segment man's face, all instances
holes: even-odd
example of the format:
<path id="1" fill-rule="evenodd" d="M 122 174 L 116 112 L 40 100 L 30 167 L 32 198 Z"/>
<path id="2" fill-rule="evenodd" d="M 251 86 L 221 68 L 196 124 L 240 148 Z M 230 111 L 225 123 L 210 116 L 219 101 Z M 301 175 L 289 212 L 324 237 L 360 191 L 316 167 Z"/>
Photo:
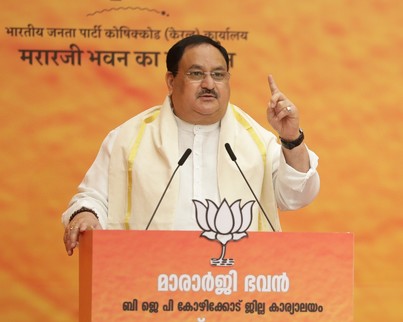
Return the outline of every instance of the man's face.
<path id="1" fill-rule="evenodd" d="M 229 78 L 225 79 L 219 82 L 213 80 L 212 75 L 205 75 L 204 79 L 197 81 L 191 79 L 186 73 L 195 71 L 204 72 L 227 72 L 227 66 L 224 58 L 218 49 L 208 43 L 186 48 L 182 57 L 179 63 L 177 76 L 175 78 L 172 73 L 167 72 L 166 77 L 166 81 L 173 104 L 174 112 L 178 117 L 187 122 L 193 124 L 212 124 L 221 120 L 225 113 L 229 99 L 230 93 Z"/>

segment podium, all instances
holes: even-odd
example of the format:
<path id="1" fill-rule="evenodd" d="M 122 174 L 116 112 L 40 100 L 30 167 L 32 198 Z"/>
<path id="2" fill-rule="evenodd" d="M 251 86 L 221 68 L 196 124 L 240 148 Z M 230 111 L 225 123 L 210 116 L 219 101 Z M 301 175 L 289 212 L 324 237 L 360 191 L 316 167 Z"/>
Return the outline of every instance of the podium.
<path id="1" fill-rule="evenodd" d="M 299 321 L 353 322 L 353 235 L 349 233 L 284 233 L 250 232 L 244 239 L 226 243 L 227 266 L 213 266 L 213 259 L 220 257 L 222 246 L 219 242 L 200 237 L 200 231 L 162 231 L 102 230 L 85 232 L 81 237 L 79 252 L 79 314 L 81 322 L 124 321 L 241 321 L 272 321 L 276 322 Z"/>

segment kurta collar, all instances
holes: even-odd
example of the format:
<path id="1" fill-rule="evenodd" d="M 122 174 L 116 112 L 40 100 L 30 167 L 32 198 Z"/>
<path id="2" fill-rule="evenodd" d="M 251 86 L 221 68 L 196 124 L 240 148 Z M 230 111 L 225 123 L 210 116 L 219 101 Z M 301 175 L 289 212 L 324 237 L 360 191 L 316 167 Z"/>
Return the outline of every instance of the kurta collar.
<path id="1" fill-rule="evenodd" d="M 174 116 L 179 129 L 187 132 L 196 133 L 204 133 L 211 132 L 219 128 L 220 126 L 220 122 L 217 122 L 213 124 L 205 125 L 201 125 L 191 124 L 184 121 L 175 115 Z"/>

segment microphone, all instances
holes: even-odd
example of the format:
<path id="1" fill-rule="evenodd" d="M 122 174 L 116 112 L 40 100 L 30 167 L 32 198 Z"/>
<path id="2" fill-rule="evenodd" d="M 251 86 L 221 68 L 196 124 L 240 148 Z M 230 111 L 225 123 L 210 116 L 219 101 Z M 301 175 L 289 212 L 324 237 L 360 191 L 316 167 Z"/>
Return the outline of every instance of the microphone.
<path id="1" fill-rule="evenodd" d="M 158 203 L 147 225 L 145 229 L 146 230 L 148 230 L 149 227 L 160 205 L 162 201 L 171 182 L 180 166 L 182 166 L 185 162 L 191 153 L 192 151 L 189 147 L 184 153 L 178 162 L 178 165 L 171 176 L 169 181 Z"/>
<path id="2" fill-rule="evenodd" d="M 185 162 L 191 153 L 192 151 L 189 147 L 184 153 L 178 162 L 178 166 L 182 166 Z M 179 168 L 177 167 L 175 171 Z M 175 175 L 175 172 L 174 173 Z"/>
<path id="3" fill-rule="evenodd" d="M 276 231 L 269 219 L 259 200 L 256 196 L 248 181 L 245 176 L 243 172 L 236 161 L 237 159 L 229 143 L 225 143 L 225 148 L 230 157 L 232 161 L 234 161 L 239 171 L 243 177 L 245 181 L 253 195 L 266 219 L 270 226 L 274 233 Z"/>

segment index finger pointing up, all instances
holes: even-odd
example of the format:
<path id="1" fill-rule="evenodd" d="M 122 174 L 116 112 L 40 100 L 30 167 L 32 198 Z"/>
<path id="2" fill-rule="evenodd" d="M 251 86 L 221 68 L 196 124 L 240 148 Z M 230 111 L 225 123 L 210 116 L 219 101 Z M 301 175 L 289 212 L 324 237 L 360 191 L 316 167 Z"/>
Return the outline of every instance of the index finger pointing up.
<path id="1" fill-rule="evenodd" d="M 269 85 L 271 92 L 272 95 L 277 92 L 279 92 L 279 90 L 276 84 L 272 75 L 269 75 L 268 78 Z"/>

